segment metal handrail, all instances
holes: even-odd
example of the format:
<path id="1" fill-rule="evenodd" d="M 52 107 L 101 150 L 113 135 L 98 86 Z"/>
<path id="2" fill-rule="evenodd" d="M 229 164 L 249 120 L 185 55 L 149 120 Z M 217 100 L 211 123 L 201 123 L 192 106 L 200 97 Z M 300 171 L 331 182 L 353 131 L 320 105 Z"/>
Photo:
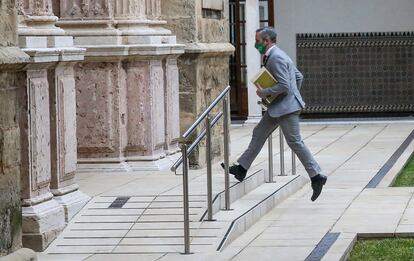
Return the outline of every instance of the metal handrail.
<path id="1" fill-rule="evenodd" d="M 230 86 L 227 86 L 220 94 L 197 119 L 181 137 L 181 151 L 182 155 L 170 169 L 175 172 L 179 166 L 183 163 L 183 197 L 184 219 L 184 254 L 190 254 L 189 198 L 188 180 L 189 166 L 188 157 L 199 144 L 203 138 L 207 136 L 206 150 L 207 178 L 207 183 L 208 221 L 213 221 L 212 192 L 211 139 L 211 130 L 224 115 L 224 148 L 225 190 L 225 210 L 230 210 L 230 192 L 229 169 L 229 153 L 230 155 L 229 144 L 230 109 L 229 96 Z M 272 134 L 268 136 L 269 156 L 269 182 L 273 182 L 273 153 Z M 280 151 L 281 175 L 285 175 L 284 158 L 284 139 L 282 131 L 280 127 Z M 206 120 L 206 127 L 196 138 L 188 148 L 188 138 L 203 121 Z M 212 120 L 209 114 L 217 105 L 223 99 L 223 108 L 224 112 L 219 112 Z M 296 164 L 294 152 L 292 150 L 292 174 L 296 175 Z"/>
<path id="2" fill-rule="evenodd" d="M 280 172 L 279 176 L 287 176 L 286 172 L 285 171 L 285 167 L 284 146 L 284 136 L 282 131 L 280 127 L 279 128 L 279 136 L 280 154 L 279 152 L 280 160 Z M 269 165 L 268 169 L 269 175 L 268 180 L 269 184 L 274 182 L 273 171 L 273 151 L 272 134 L 270 134 L 268 138 L 268 144 L 269 150 L 268 148 Z M 292 169 L 292 175 L 296 175 L 296 155 L 292 149 L 291 153 Z"/>
<path id="3" fill-rule="evenodd" d="M 200 124 L 206 117 L 215 107 L 224 97 L 229 91 L 231 88 L 231 86 L 227 86 L 223 91 L 210 105 L 198 118 L 193 124 L 193 125 L 189 127 L 189 128 L 182 136 L 184 139 L 189 137 Z"/>
<path id="4" fill-rule="evenodd" d="M 207 129 L 204 129 L 196 138 L 192 144 L 188 147 L 188 154 L 191 154 L 197 146 L 206 135 L 207 133 Z M 212 119 L 210 124 L 210 128 L 214 127 L 216 123 L 220 120 L 223 115 L 223 112 L 220 112 Z M 183 162 L 183 156 L 180 156 L 180 157 L 174 164 L 171 168 L 171 171 L 175 172 L 178 168 Z"/>
<path id="5" fill-rule="evenodd" d="M 184 218 L 184 254 L 190 254 L 189 202 L 188 175 L 189 170 L 188 156 L 200 143 L 203 138 L 207 136 L 206 151 L 207 177 L 207 191 L 208 213 L 208 221 L 213 221 L 212 191 L 211 140 L 211 130 L 220 119 L 224 116 L 224 143 L 225 195 L 225 210 L 230 210 L 230 196 L 229 189 L 230 185 L 229 178 L 229 139 L 230 113 L 229 92 L 231 87 L 227 86 L 220 94 L 197 119 L 181 137 L 181 151 L 182 155 L 171 168 L 172 171 L 176 171 L 179 166 L 183 163 L 183 196 Z M 189 147 L 187 146 L 189 137 L 204 120 L 206 120 L 206 127 L 196 138 Z M 212 120 L 209 114 L 217 105 L 223 99 L 223 108 L 224 112 L 219 112 Z"/>

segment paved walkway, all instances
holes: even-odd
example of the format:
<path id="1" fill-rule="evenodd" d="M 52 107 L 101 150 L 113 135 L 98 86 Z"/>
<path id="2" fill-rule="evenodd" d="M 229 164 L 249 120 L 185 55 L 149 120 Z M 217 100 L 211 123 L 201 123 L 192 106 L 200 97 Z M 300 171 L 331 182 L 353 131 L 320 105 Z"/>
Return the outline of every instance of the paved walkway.
<path id="1" fill-rule="evenodd" d="M 211 238 L 221 236 L 213 231 L 220 229 L 220 225 L 214 222 L 201 224 L 198 220 L 204 209 L 205 203 L 205 175 L 202 170 L 191 171 L 191 181 L 190 185 L 192 226 L 205 226 L 198 235 L 194 235 L 196 239 L 192 248 L 196 254 L 185 256 L 179 254 L 182 250 L 182 238 L 179 237 L 182 225 L 181 192 L 181 177 L 168 172 L 152 173 L 101 173 L 79 174 L 79 181 L 82 191 L 92 196 L 91 202 L 78 214 L 61 235 L 45 252 L 39 254 L 40 260 L 209 260 L 251 260 L 260 256 L 260 260 L 305 260 L 327 233 L 341 233 L 341 239 L 353 238 L 356 233 L 388 233 L 397 231 L 407 234 L 414 232 L 414 216 L 413 189 L 397 189 L 391 188 L 363 189 L 414 129 L 414 123 L 396 123 L 354 124 L 305 124 L 302 128 L 302 133 L 306 143 L 314 154 L 329 178 L 327 185 L 319 199 L 315 203 L 310 202 L 311 190 L 309 184 L 280 204 L 220 253 L 216 252 Z M 235 160 L 246 147 L 250 139 L 252 126 L 232 126 L 232 160 Z M 213 169 L 216 174 L 214 178 L 214 186 L 216 194 L 223 189 L 223 181 L 220 167 L 216 164 Z M 252 169 L 267 168 L 267 152 L 265 148 L 256 160 Z M 131 198 L 122 208 L 108 208 L 119 196 Z M 327 260 L 339 260 L 340 248 L 324 257 Z M 299 167 L 298 174 L 306 176 L 303 168 Z M 290 160 L 290 151 L 286 149 L 285 158 Z M 278 136 L 274 137 L 275 148 L 278 148 Z M 275 159 L 275 170 L 279 169 L 279 162 Z M 155 245 L 151 243 L 151 238 L 157 241 Z M 167 230 L 161 231 L 165 226 L 169 226 Z M 288 161 L 285 166 L 292 166 Z"/>

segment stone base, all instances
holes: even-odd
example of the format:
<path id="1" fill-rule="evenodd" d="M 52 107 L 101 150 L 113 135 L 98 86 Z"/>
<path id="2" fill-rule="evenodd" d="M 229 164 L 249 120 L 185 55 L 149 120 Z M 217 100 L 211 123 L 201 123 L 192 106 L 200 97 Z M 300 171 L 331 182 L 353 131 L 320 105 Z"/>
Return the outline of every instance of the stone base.
<path id="1" fill-rule="evenodd" d="M 79 162 L 78 160 L 77 168 L 77 172 L 80 173 L 101 172 L 126 172 L 131 171 L 131 170 L 130 166 L 126 163 L 124 162 L 120 162 L 116 163 L 110 162 L 104 163 L 106 162 L 98 162 L 94 163 L 89 161 L 87 162 Z"/>
<path id="2" fill-rule="evenodd" d="M 67 223 L 83 208 L 90 199 L 90 197 L 84 193 L 78 190 L 74 191 L 65 195 L 59 196 L 54 197 L 54 198 L 59 204 L 63 206 L 65 213 L 65 222 Z"/>
<path id="3" fill-rule="evenodd" d="M 1 261 L 36 261 L 38 260 L 36 254 L 33 250 L 25 248 L 22 248 L 6 256 L 0 258 Z"/>
<path id="4" fill-rule="evenodd" d="M 149 161 L 151 160 L 144 161 L 146 160 L 138 161 L 131 161 L 133 160 L 128 161 L 129 166 L 130 166 L 133 171 L 164 171 L 169 170 L 172 166 L 178 159 L 181 155 L 177 153 L 162 158 L 157 160 L 155 160 Z"/>
<path id="5" fill-rule="evenodd" d="M 50 243 L 58 236 L 65 226 L 65 214 L 63 206 L 53 199 L 40 203 L 40 204 L 28 207 L 22 207 L 22 214 L 23 246 L 34 250 L 38 252 L 45 250 Z"/>
<path id="6" fill-rule="evenodd" d="M 81 172 L 85 173 L 92 172 L 119 172 L 142 171 L 162 171 L 169 170 L 171 167 L 178 159 L 181 155 L 180 153 L 177 153 L 155 159 L 152 157 L 148 158 L 144 157 L 135 157 L 127 158 L 125 162 L 117 162 L 119 163 L 110 162 L 106 163 L 99 160 L 95 163 L 88 159 L 87 162 L 78 162 L 77 172 Z"/>

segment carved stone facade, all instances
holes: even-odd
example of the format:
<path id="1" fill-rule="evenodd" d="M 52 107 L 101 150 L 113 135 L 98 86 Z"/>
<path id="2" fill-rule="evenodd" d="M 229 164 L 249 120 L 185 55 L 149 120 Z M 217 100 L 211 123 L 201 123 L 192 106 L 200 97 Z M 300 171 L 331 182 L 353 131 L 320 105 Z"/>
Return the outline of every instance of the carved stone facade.
<path id="1" fill-rule="evenodd" d="M 19 107 L 19 119 L 21 146 L 21 189 L 23 224 L 23 245 L 39 251 L 44 249 L 56 236 L 73 216 L 90 198 L 79 191 L 75 179 L 76 165 L 77 161 L 76 152 L 76 104 L 73 65 L 84 58 L 84 49 L 74 47 L 72 37 L 66 36 L 63 30 L 54 25 L 58 18 L 53 15 L 52 2 L 48 0 L 18 0 L 18 38 L 20 49 L 30 56 L 30 61 L 26 67 L 27 72 L 21 77 L 19 85 L 26 88 L 20 88 L 18 93 Z"/>
<path id="2" fill-rule="evenodd" d="M 190 112 L 193 118 L 227 83 L 227 60 L 232 48 L 227 45 L 227 20 L 209 21 L 199 17 L 191 21 L 191 26 L 199 26 L 201 35 L 193 35 L 196 41 L 181 39 L 187 46 L 186 56 L 178 61 L 185 49 L 185 45 L 176 43 L 176 38 L 167 27 L 176 29 L 185 23 L 178 19 L 170 27 L 162 17 L 162 6 L 169 1 L 153 0 L 5 0 L 0 2 L 0 188 L 0 255 L 4 255 L 25 246 L 41 252 L 59 234 L 69 220 L 82 208 L 90 198 L 80 191 L 75 179 L 77 171 L 101 171 L 156 170 L 169 168 L 177 157 L 180 128 L 180 101 L 184 109 L 190 107 L 181 101 L 186 98 L 183 90 L 188 89 L 201 105 L 185 110 Z M 216 155 L 221 152 L 221 143 L 216 143 Z M 188 81 L 187 76 L 194 77 L 195 81 Z M 215 29 L 209 35 L 207 27 Z M 181 90 L 179 76 L 186 78 L 181 81 Z M 220 128 L 213 133 L 218 136 Z M 201 2 L 196 6 L 201 10 Z M 199 10 L 195 8 L 185 12 Z"/>
<path id="3" fill-rule="evenodd" d="M 181 130 L 186 130 L 229 83 L 229 56 L 235 49 L 229 42 L 228 0 L 203 1 L 193 0 L 170 0 L 168 1 L 162 1 L 162 13 L 164 18 L 168 21 L 167 27 L 177 34 L 178 42 L 186 44 L 185 54 L 180 57 L 178 64 L 180 75 L 180 106 Z M 222 156 L 223 152 L 222 122 L 213 130 L 213 155 L 218 159 Z M 194 167 L 201 167 L 205 165 L 205 145 L 203 143 L 191 156 L 191 165 Z"/>
<path id="4" fill-rule="evenodd" d="M 77 126 L 79 167 L 85 171 L 101 171 L 156 170 L 168 168 L 177 155 L 179 132 L 179 118 L 166 116 L 178 115 L 179 110 L 177 57 L 184 52 L 184 46 L 176 44 L 175 36 L 168 30 L 163 28 L 165 21 L 160 20 L 160 0 L 138 0 L 116 1 L 90 1 L 88 6 L 84 6 L 78 1 L 61 1 L 60 11 L 61 19 L 58 24 L 69 34 L 73 36 L 76 45 L 87 49 L 84 62 L 75 66 L 75 82 L 77 94 Z"/>
<path id="5" fill-rule="evenodd" d="M 24 79 L 24 68 L 29 59 L 29 57 L 17 47 L 17 12 L 15 0 L 5 0 L 0 2 L 0 257 L 16 251 L 22 247 L 22 242 L 20 190 L 21 186 L 20 179 L 21 171 L 20 167 L 21 159 L 20 129 L 18 120 L 20 112 L 19 101 L 19 92 L 22 87 L 21 84 Z"/>

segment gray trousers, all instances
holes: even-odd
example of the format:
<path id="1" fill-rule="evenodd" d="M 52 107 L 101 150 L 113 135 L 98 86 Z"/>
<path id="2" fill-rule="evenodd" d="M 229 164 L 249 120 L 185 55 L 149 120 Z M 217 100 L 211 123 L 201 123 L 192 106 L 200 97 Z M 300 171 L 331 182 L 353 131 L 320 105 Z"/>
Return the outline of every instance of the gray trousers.
<path id="1" fill-rule="evenodd" d="M 244 169 L 249 169 L 252 163 L 259 153 L 266 141 L 268 137 L 276 128 L 280 126 L 287 142 L 289 146 L 295 153 L 305 168 L 309 176 L 313 177 L 321 173 L 321 168 L 303 141 L 300 134 L 299 116 L 300 112 L 297 112 L 276 118 L 272 117 L 266 112 L 256 127 L 254 128 L 251 141 L 247 149 L 237 161 Z"/>

